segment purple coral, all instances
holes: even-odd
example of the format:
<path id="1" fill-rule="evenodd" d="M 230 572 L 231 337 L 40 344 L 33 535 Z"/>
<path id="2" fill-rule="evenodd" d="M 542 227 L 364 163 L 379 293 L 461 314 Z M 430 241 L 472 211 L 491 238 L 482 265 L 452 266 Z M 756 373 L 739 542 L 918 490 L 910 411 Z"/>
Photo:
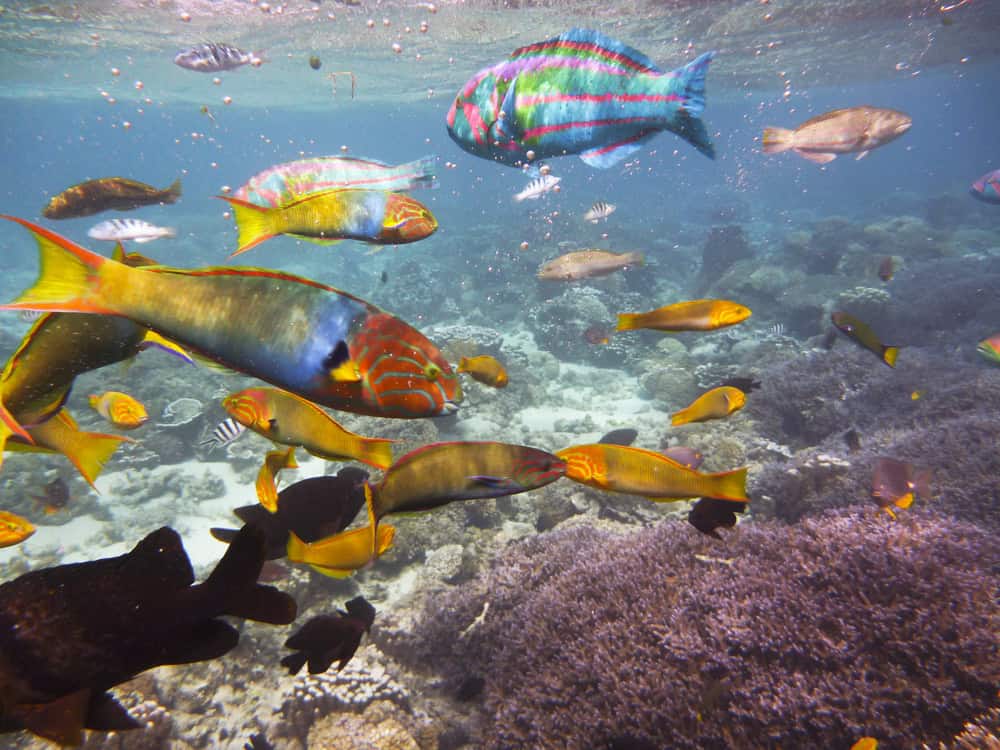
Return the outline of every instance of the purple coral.
<path id="1" fill-rule="evenodd" d="M 864 734 L 876 736 L 885 750 L 948 740 L 969 720 L 994 705 L 1000 674 L 1000 599 L 997 595 L 1000 550 L 984 532 L 955 521 L 911 513 L 896 523 L 874 512 L 833 512 L 790 527 L 774 523 L 743 524 L 723 547 L 674 522 L 624 536 L 580 527 L 545 534 L 509 550 L 484 580 L 432 602 L 413 639 L 422 657 L 455 685 L 464 675 L 485 677 L 483 745 L 494 748 L 601 748 L 622 736 L 680 750 L 687 748 L 847 747 Z"/>

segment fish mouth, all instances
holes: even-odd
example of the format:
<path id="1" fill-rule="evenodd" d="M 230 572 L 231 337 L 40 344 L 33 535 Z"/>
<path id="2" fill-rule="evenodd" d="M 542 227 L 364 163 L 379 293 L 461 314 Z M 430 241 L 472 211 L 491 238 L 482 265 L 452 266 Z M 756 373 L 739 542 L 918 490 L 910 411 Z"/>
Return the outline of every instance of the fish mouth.
<path id="1" fill-rule="evenodd" d="M 907 131 L 912 127 L 912 120 L 901 123 L 896 127 L 895 131 L 897 135 L 901 135 Z"/>
<path id="2" fill-rule="evenodd" d="M 444 402 L 441 408 L 439 416 L 451 416 L 455 414 L 459 411 L 460 407 L 456 402 L 448 400 Z"/>

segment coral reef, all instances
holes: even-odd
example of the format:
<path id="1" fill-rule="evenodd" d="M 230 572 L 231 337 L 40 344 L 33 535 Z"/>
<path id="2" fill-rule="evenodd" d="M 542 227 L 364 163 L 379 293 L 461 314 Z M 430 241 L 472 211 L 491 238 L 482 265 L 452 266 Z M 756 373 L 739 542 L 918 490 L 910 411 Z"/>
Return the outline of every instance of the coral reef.
<path id="1" fill-rule="evenodd" d="M 993 706 L 1000 673 L 1000 604 L 995 597 L 1000 552 L 988 534 L 954 521 L 914 513 L 895 523 L 878 515 L 840 512 L 806 520 L 793 528 L 774 523 L 742 524 L 721 549 L 683 524 L 668 523 L 624 536 L 578 527 L 538 536 L 509 550 L 482 581 L 431 601 L 412 638 L 413 655 L 443 675 L 443 688 L 454 694 L 468 679 L 483 679 L 483 748 L 548 748 L 555 737 L 563 748 L 596 748 L 627 735 L 657 747 L 737 750 L 766 747 L 847 747 L 861 735 L 876 733 L 885 750 L 950 739 L 966 721 Z"/>
<path id="2" fill-rule="evenodd" d="M 703 297 L 716 281 L 724 275 L 735 263 L 752 258 L 754 254 L 743 229 L 740 225 L 713 226 L 709 231 L 702 248 L 702 262 L 697 276 L 694 281 L 693 292 L 694 297 Z"/>
<path id="3" fill-rule="evenodd" d="M 1000 750 L 1000 708 L 994 708 L 972 721 L 966 724 L 962 732 L 949 743 L 942 743 L 938 746 L 938 750 Z M 934 750 L 928 746 L 924 745 L 924 750 Z"/>

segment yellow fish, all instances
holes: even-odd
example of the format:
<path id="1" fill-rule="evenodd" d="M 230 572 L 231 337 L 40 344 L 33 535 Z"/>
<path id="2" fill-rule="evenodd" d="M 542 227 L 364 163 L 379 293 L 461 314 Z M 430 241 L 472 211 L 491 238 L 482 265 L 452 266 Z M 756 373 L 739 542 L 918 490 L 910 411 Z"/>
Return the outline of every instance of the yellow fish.
<path id="1" fill-rule="evenodd" d="M 258 474 L 255 485 L 259 502 L 271 513 L 277 512 L 278 495 L 277 486 L 277 474 L 283 469 L 294 469 L 298 467 L 294 454 L 295 447 L 289 447 L 285 450 L 279 450 L 269 451 L 266 455 L 262 466 Z"/>
<path id="2" fill-rule="evenodd" d="M 706 421 L 725 417 L 744 407 L 746 400 L 745 393 L 740 389 L 730 386 L 721 386 L 710 390 L 700 396 L 688 406 L 673 414 L 671 418 L 671 424 L 675 426 L 689 423 Z"/>
<path id="3" fill-rule="evenodd" d="M 696 331 L 709 331 L 737 324 L 751 316 L 751 310 L 743 305 L 727 300 L 704 299 L 674 303 L 646 313 L 622 313 L 618 315 L 617 330 L 651 329 L 667 332 Z"/>
<path id="4" fill-rule="evenodd" d="M 28 520 L 13 513 L 6 511 L 0 510 L 0 548 L 13 546 L 23 541 L 28 538 L 35 532 L 35 528 Z"/>
<path id="5" fill-rule="evenodd" d="M 877 750 L 878 742 L 875 738 L 869 737 L 863 737 L 851 746 L 850 750 Z"/>
<path id="6" fill-rule="evenodd" d="M 149 419 L 145 406 L 129 395 L 121 392 L 113 391 L 108 391 L 102 394 L 89 396 L 89 404 L 103 417 L 113 425 L 121 429 L 134 429 L 144 424 Z"/>
<path id="7" fill-rule="evenodd" d="M 456 371 L 467 373 L 476 381 L 495 388 L 505 388 L 508 384 L 508 376 L 506 370 L 500 362 L 490 355 L 481 355 L 473 357 L 462 357 Z"/>
<path id="8" fill-rule="evenodd" d="M 630 446 L 599 443 L 574 446 L 558 451 L 555 455 L 567 463 L 566 477 L 582 484 L 606 491 L 644 496 L 654 501 L 663 502 L 704 497 L 740 502 L 750 502 L 745 490 L 747 467 L 720 473 L 702 473 L 687 467 L 662 454 Z"/>

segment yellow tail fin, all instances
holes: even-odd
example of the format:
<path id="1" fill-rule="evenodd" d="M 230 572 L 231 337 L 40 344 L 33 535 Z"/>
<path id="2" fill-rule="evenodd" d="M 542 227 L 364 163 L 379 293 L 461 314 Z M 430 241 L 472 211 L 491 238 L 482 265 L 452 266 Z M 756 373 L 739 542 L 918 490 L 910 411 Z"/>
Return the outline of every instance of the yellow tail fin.
<path id="1" fill-rule="evenodd" d="M 641 327 L 639 320 L 641 314 L 635 313 L 622 313 L 618 315 L 616 330 L 620 331 L 637 329 Z"/>
<path id="2" fill-rule="evenodd" d="M 899 347 L 886 346 L 883 350 L 882 358 L 889 366 L 894 368 L 899 352 Z"/>
<path id="3" fill-rule="evenodd" d="M 69 459 L 88 483 L 96 490 L 94 482 L 108 461 L 122 442 L 135 442 L 128 438 L 121 436 L 80 431 L 75 422 L 64 408 L 50 419 L 28 430 L 38 445 L 61 453 Z"/>
<path id="4" fill-rule="evenodd" d="M 277 235 L 275 219 L 282 209 L 261 207 L 250 202 L 227 196 L 217 196 L 229 203 L 233 210 L 233 216 L 237 226 L 239 247 L 229 257 L 233 257 L 247 251 L 268 239 Z"/>
<path id="5" fill-rule="evenodd" d="M 394 441 L 388 439 L 374 438 L 365 438 L 362 445 L 361 455 L 357 459 L 375 468 L 386 469 L 392 464 L 393 458 L 392 444 Z"/>
<path id="6" fill-rule="evenodd" d="M 747 466 L 731 471 L 708 475 L 714 480 L 715 498 L 741 502 L 749 502 L 746 492 Z"/>

